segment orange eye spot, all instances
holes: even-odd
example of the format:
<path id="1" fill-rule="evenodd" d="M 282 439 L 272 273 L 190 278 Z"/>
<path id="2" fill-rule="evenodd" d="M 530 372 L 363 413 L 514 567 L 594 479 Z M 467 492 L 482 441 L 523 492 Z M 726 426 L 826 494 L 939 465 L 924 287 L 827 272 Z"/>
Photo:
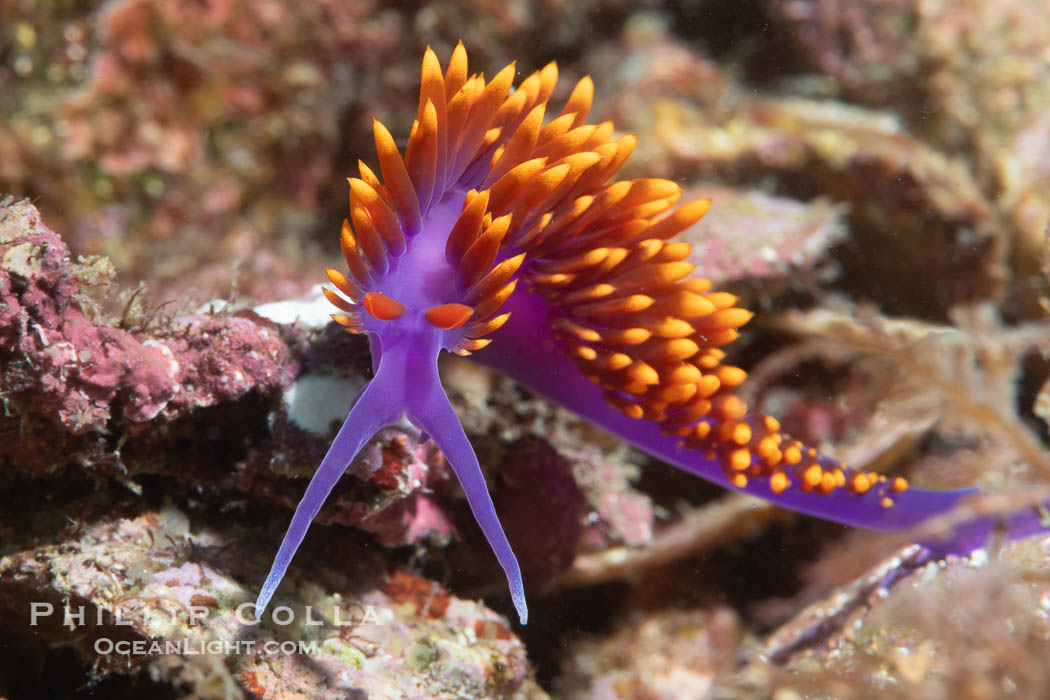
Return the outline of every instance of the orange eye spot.
<path id="1" fill-rule="evenodd" d="M 903 492 L 908 489 L 908 484 L 907 480 L 901 477 L 896 477 L 891 484 L 891 492 L 898 493 Z"/>
<path id="2" fill-rule="evenodd" d="M 379 292 L 369 292 L 364 296 L 363 305 L 368 313 L 378 320 L 386 321 L 398 318 L 404 313 L 405 309 L 404 305 L 397 301 Z"/>
<path id="3" fill-rule="evenodd" d="M 470 319 L 474 312 L 472 307 L 457 303 L 449 303 L 431 307 L 425 311 L 424 315 L 427 321 L 438 328 L 449 330 L 460 327 Z"/>

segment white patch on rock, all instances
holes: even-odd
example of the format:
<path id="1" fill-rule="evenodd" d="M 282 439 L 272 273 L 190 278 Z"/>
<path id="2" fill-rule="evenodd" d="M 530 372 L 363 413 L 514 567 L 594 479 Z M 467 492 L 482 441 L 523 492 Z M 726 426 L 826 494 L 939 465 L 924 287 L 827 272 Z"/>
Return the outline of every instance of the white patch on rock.
<path id="1" fill-rule="evenodd" d="M 332 374 L 308 374 L 299 377 L 295 383 L 284 393 L 284 402 L 289 419 L 302 429 L 327 437 L 330 433 L 332 422 L 341 423 L 346 417 L 355 398 L 366 382 L 361 379 L 350 379 Z"/>
<path id="2" fill-rule="evenodd" d="M 254 312 L 278 324 L 292 324 L 298 322 L 308 327 L 318 329 L 322 328 L 332 321 L 331 314 L 339 312 L 323 295 L 321 285 L 315 285 L 305 296 L 297 299 L 267 303 L 254 308 Z"/>

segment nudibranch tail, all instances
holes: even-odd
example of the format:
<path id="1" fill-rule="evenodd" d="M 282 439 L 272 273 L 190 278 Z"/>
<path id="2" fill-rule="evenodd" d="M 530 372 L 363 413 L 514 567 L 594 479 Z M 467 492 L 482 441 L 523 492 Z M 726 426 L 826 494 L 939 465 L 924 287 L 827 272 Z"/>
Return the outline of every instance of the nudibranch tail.
<path id="1" fill-rule="evenodd" d="M 442 349 L 466 356 L 493 345 L 477 358 L 673 465 L 722 484 L 819 517 L 875 530 L 904 530 L 953 507 L 971 491 L 934 492 L 909 489 L 906 481 L 852 469 L 784 435 L 774 418 L 751 414 L 735 392 L 747 373 L 726 363 L 721 346 L 735 339 L 752 313 L 736 306 L 736 297 L 693 275 L 690 244 L 672 239 L 703 217 L 711 203 L 704 200 L 678 204 L 682 189 L 667 179 L 612 180 L 637 144 L 634 135 L 616 136 L 612 123 L 586 124 L 593 96 L 590 78 L 579 80 L 558 115 L 547 110 L 558 76 L 553 63 L 525 78 L 513 91 L 513 63 L 488 80 L 468 71 L 466 52 L 460 43 L 445 70 L 429 47 L 423 58 L 419 104 L 403 157 L 389 131 L 376 120 L 373 127 L 381 178 L 363 162 L 349 184 L 350 215 L 339 237 L 348 272 L 326 271 L 337 292 L 324 292 L 339 312 L 332 317 L 350 332 L 368 334 L 377 373 L 351 412 L 301 501 L 258 601 L 265 607 L 318 509 L 350 460 L 375 431 L 404 414 L 437 443 L 457 474 L 472 510 L 509 580 L 514 603 L 524 624 L 526 611 L 520 571 L 492 506 L 478 462 L 436 377 L 436 358 Z M 977 521 L 954 541 L 961 546 L 991 532 L 993 521 Z M 1009 534 L 1022 534 L 1039 524 L 1030 514 L 1011 521 Z"/>
<path id="2" fill-rule="evenodd" d="M 846 476 L 860 474 L 828 456 L 806 450 L 807 462 L 791 466 L 781 472 L 789 482 L 785 485 L 766 475 L 757 455 L 744 473 L 750 478 L 744 484 L 734 478 L 739 472 L 726 468 L 724 460 L 705 453 L 677 435 L 666 431 L 658 422 L 634 418 L 602 398 L 606 389 L 582 376 L 572 358 L 552 353 L 539 364 L 529 361 L 536 347 L 552 347 L 556 342 L 556 334 L 546 322 L 548 312 L 542 300 L 526 295 L 509 301 L 511 320 L 495 338 L 489 351 L 477 355 L 475 360 L 514 379 L 523 385 L 582 416 L 651 455 L 688 472 L 732 490 L 750 494 L 795 511 L 863 529 L 884 532 L 909 532 L 935 516 L 946 514 L 978 494 L 975 488 L 939 491 L 909 487 L 897 480 L 866 473 L 867 489 L 846 488 Z M 1048 531 L 1046 504 L 1014 513 L 990 513 L 969 519 L 943 535 L 929 537 L 922 542 L 934 555 L 967 554 L 997 539 L 1010 540 Z M 805 481 L 815 464 L 821 471 L 821 478 Z M 837 481 L 825 484 L 824 474 L 832 474 Z M 747 416 L 755 422 L 765 422 L 765 416 Z"/>

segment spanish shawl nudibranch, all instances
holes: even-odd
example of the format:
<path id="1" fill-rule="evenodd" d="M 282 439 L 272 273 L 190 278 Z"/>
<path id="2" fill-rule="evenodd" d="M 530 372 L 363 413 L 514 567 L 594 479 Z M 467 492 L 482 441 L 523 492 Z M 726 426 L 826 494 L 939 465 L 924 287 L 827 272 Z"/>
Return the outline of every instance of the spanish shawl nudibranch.
<path id="1" fill-rule="evenodd" d="M 358 398 L 300 501 L 256 604 L 259 614 L 267 607 L 309 525 L 349 463 L 376 431 L 404 416 L 436 442 L 457 475 L 475 517 L 506 574 L 522 625 L 528 620 L 520 569 L 496 514 L 477 459 L 440 384 L 436 361 L 441 350 L 474 357 L 672 465 L 720 484 L 821 518 L 878 531 L 902 531 L 953 507 L 974 490 L 932 491 L 909 488 L 906 482 L 852 469 L 785 436 L 774 418 L 751 414 L 733 390 L 745 380 L 745 371 L 725 364 L 720 346 L 734 339 L 752 314 L 735 306 L 736 298 L 691 275 L 690 244 L 671 239 L 707 213 L 709 201 L 694 201 L 673 209 L 682 189 L 666 179 L 610 181 L 635 147 L 634 135 L 615 137 L 612 123 L 586 124 L 594 86 L 587 76 L 576 84 L 560 114 L 548 120 L 546 107 L 558 77 L 553 62 L 513 87 L 513 63 L 489 80 L 468 73 L 466 50 L 458 44 L 444 72 L 433 50 L 425 51 L 418 111 L 403 158 L 385 126 L 373 122 L 382 180 L 361 161 L 359 178 L 350 178 L 350 222 L 344 221 L 340 240 L 350 275 L 329 268 L 327 277 L 348 300 L 326 288 L 326 297 L 342 312 L 332 317 L 350 332 L 368 334 L 376 374 Z M 975 550 L 995 531 L 1017 537 L 1045 529 L 1033 510 L 1010 518 L 990 517 L 967 522 L 946 542 L 929 545 L 942 552 Z"/>

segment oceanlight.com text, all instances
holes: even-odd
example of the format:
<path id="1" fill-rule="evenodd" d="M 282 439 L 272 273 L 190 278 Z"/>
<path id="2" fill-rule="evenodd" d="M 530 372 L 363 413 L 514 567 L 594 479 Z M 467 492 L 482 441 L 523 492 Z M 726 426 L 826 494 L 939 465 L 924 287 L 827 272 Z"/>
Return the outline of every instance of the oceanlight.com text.
<path id="1" fill-rule="evenodd" d="M 138 656 L 171 654 L 180 655 L 219 655 L 226 656 L 261 652 L 263 654 L 299 654 L 312 655 L 318 653 L 319 645 L 317 641 L 235 640 L 214 640 L 195 642 L 188 641 L 114 640 L 102 636 L 94 642 L 94 652 L 100 655 Z"/>

